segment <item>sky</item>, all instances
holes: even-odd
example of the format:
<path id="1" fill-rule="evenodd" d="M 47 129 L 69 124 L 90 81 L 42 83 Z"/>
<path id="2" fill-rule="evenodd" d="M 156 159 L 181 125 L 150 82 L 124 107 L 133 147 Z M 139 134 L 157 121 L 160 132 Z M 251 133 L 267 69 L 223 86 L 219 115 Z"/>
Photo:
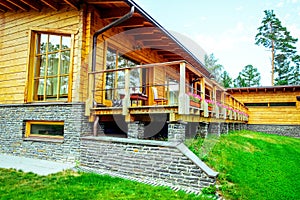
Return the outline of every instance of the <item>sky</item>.
<path id="1" fill-rule="evenodd" d="M 300 0 L 206 0 L 159 0 L 135 0 L 135 2 L 168 31 L 173 32 L 177 32 L 186 36 L 202 47 L 208 55 L 212 53 L 218 59 L 218 63 L 222 65 L 232 78 L 235 79 L 245 66 L 250 64 L 257 68 L 261 75 L 261 86 L 271 86 L 271 52 L 267 50 L 262 46 L 255 45 L 255 36 L 258 32 L 257 28 L 262 25 L 261 22 L 265 15 L 263 10 L 273 10 L 277 18 L 282 22 L 282 26 L 286 27 L 292 37 L 300 39 Z M 298 54 L 300 54 L 300 40 L 296 44 Z"/>

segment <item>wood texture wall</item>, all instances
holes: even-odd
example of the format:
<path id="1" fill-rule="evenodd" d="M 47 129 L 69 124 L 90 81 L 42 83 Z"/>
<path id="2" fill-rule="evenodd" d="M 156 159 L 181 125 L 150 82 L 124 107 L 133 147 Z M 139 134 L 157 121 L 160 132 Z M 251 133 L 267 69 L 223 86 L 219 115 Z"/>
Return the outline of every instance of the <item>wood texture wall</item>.
<path id="1" fill-rule="evenodd" d="M 0 13 L 0 95 L 0 104 L 20 103 L 24 103 L 24 94 L 26 83 L 26 71 L 28 62 L 29 44 L 29 39 L 30 29 L 36 28 L 43 29 L 59 29 L 60 31 L 67 30 L 69 33 L 72 29 L 75 33 L 76 31 L 75 38 L 74 64 L 73 69 L 74 73 L 73 78 L 73 91 L 80 83 L 79 76 L 77 76 L 80 70 L 81 52 L 78 50 L 81 44 L 79 44 L 79 36 L 80 38 L 82 29 L 79 22 L 81 13 L 80 11 L 72 10 L 66 8 L 58 11 L 47 10 L 43 10 L 40 12 L 33 11 L 27 12 L 14 12 Z M 72 94 L 76 94 L 75 90 Z"/>
<path id="2" fill-rule="evenodd" d="M 300 91 L 294 91 L 296 92 L 289 91 L 283 92 L 285 91 L 260 91 L 256 92 L 250 91 L 252 92 L 232 93 L 235 98 L 242 102 L 247 103 L 259 103 L 282 102 L 296 102 L 296 106 L 265 106 L 257 107 L 259 106 L 252 107 L 254 106 L 249 106 L 249 124 L 270 124 L 287 125 L 291 124 L 296 125 L 300 125 L 300 102 L 296 100 L 296 96 L 300 96 Z"/>

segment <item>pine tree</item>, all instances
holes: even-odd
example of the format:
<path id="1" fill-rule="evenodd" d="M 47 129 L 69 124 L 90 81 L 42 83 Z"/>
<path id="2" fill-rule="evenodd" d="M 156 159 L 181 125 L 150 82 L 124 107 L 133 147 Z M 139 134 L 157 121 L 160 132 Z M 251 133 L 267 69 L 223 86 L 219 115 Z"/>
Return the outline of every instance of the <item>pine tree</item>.
<path id="1" fill-rule="evenodd" d="M 214 76 L 216 80 L 216 81 L 221 82 L 221 75 L 223 71 L 223 67 L 222 65 L 217 63 L 218 61 L 219 60 L 215 58 L 214 54 L 210 54 L 209 56 L 207 55 L 205 55 L 204 62 L 205 66 Z"/>
<path id="2" fill-rule="evenodd" d="M 290 84 L 293 85 L 300 85 L 300 57 L 299 55 L 295 55 L 297 56 L 294 56 L 293 60 L 294 64 L 293 77 L 294 77 Z"/>
<path id="3" fill-rule="evenodd" d="M 259 70 L 251 65 L 246 65 L 243 70 L 239 73 L 239 75 L 236 80 L 235 78 L 234 84 L 235 82 L 235 87 L 249 87 L 258 86 L 260 85 L 260 81 L 261 77 L 259 72 L 257 71 Z"/>
<path id="4" fill-rule="evenodd" d="M 227 71 L 223 71 L 223 73 L 221 75 L 221 83 L 225 88 L 229 88 L 232 87 L 232 79 L 229 75 Z"/>
<path id="5" fill-rule="evenodd" d="M 294 45 L 298 39 L 293 38 L 287 30 L 286 27 L 281 26 L 281 21 L 277 18 L 273 11 L 274 10 L 265 10 L 265 16 L 262 21 L 262 25 L 258 29 L 258 33 L 255 37 L 256 42 L 254 43 L 257 45 L 262 45 L 266 48 L 271 50 L 272 60 L 272 86 L 275 80 L 275 85 L 287 85 L 293 83 L 295 78 L 292 72 L 294 67 L 292 66 L 295 59 L 294 58 L 296 55 L 296 48 Z"/>

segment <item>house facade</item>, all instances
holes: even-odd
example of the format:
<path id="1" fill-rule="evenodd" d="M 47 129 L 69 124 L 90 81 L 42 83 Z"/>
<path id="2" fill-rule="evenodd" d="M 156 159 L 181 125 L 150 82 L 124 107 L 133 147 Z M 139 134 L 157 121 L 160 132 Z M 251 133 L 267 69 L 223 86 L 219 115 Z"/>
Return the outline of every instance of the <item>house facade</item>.
<path id="1" fill-rule="evenodd" d="M 249 120 L 247 126 L 247 128 L 251 130 L 264 132 L 269 133 L 296 137 L 300 137 L 300 86 L 269 86 L 265 87 L 237 88 L 228 89 L 227 92 L 232 95 L 247 106 L 249 115 Z"/>
<path id="2" fill-rule="evenodd" d="M 202 188 L 215 183 L 217 174 L 191 153 L 182 142 L 187 138 L 197 135 L 206 136 L 208 132 L 216 134 L 225 133 L 232 129 L 241 129 L 248 120 L 248 110 L 243 104 L 231 95 L 213 79 L 211 74 L 203 65 L 200 60 L 133 1 L 129 0 L 115 0 L 111 1 L 101 0 L 64 0 L 8 1 L 0 1 L 0 133 L 0 152 L 10 154 L 67 162 L 80 161 L 82 166 L 109 170 L 135 177 L 155 178 L 163 181 L 167 179 L 184 187 Z"/>

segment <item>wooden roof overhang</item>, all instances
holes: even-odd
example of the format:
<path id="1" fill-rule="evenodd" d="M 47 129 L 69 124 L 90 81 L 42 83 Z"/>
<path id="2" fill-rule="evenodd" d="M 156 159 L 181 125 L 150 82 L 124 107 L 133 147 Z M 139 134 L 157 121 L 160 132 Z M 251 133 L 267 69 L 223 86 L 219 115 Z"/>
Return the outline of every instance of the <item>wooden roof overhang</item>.
<path id="1" fill-rule="evenodd" d="M 187 60 L 202 76 L 209 78 L 211 75 L 198 58 L 186 47 L 181 43 L 132 0 L 0 0 L 0 12 L 23 11 L 31 11 L 29 10 L 41 11 L 45 7 L 50 8 L 56 11 L 63 7 L 68 6 L 74 9 L 80 9 L 82 4 L 92 5 L 99 10 L 101 18 L 106 20 L 108 24 L 123 16 L 130 11 L 131 6 L 135 6 L 135 11 L 132 17 L 117 26 L 127 34 L 133 37 L 136 42 L 140 44 L 139 48 L 150 49 L 162 57 L 167 61 Z"/>
<path id="2" fill-rule="evenodd" d="M 253 93 L 262 92 L 275 92 L 279 91 L 284 92 L 300 92 L 300 85 L 293 85 L 291 86 L 269 86 L 255 87 L 251 87 L 235 88 L 231 88 L 227 89 L 227 92 L 231 94 L 238 93 L 246 93 L 255 92 Z"/>

